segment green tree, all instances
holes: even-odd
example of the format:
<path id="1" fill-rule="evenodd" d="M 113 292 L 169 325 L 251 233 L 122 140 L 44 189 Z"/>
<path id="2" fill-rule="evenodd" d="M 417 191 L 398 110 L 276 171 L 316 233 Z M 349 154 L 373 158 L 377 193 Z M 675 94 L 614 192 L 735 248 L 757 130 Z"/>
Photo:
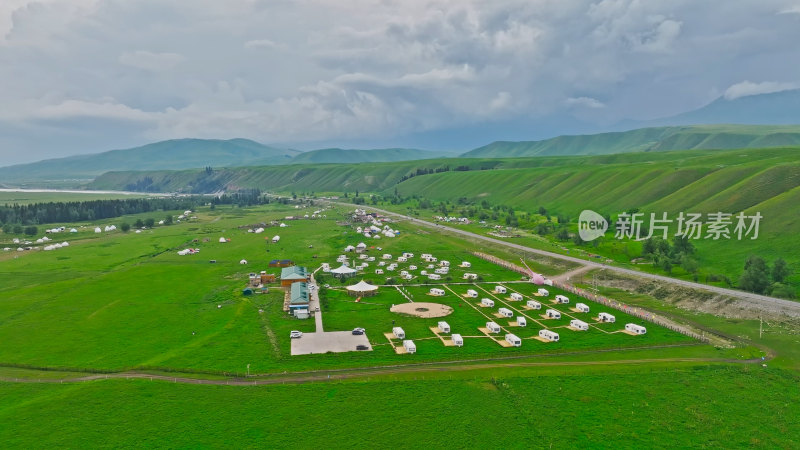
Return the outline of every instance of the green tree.
<path id="1" fill-rule="evenodd" d="M 783 283 L 785 280 L 792 272 L 785 260 L 779 257 L 773 264 L 772 273 L 772 278 L 774 282 L 779 283 Z"/>
<path id="2" fill-rule="evenodd" d="M 170 225 L 174 222 L 173 221 L 172 215 L 167 215 L 164 220 L 164 224 L 166 225 Z"/>
<path id="3" fill-rule="evenodd" d="M 29 236 L 33 236 L 37 234 L 38 233 L 38 229 L 36 226 L 30 225 L 32 226 L 26 226 L 24 229 L 24 233 Z"/>
<path id="4" fill-rule="evenodd" d="M 555 237 L 559 240 L 564 241 L 568 240 L 570 235 L 569 234 L 568 230 L 565 228 L 561 228 Z"/>
<path id="5" fill-rule="evenodd" d="M 739 280 L 739 288 L 748 291 L 760 294 L 764 294 L 769 284 L 769 274 L 768 267 L 764 259 L 755 255 L 750 255 L 745 262 L 744 270 Z"/>
<path id="6" fill-rule="evenodd" d="M 144 226 L 148 227 L 146 228 L 151 228 L 154 226 L 155 222 L 156 221 L 152 218 L 148 218 L 144 220 Z M 213 207 L 214 205 L 212 204 L 211 206 Z"/>
<path id="7" fill-rule="evenodd" d="M 142 228 L 145 226 L 143 220 L 140 218 L 135 221 L 133 226 L 136 228 Z"/>
<path id="8" fill-rule="evenodd" d="M 791 287 L 781 283 L 773 283 L 770 289 L 772 297 L 773 296 L 788 299 L 793 299 L 797 296 L 795 290 Z"/>
<path id="9" fill-rule="evenodd" d="M 131 227 L 131 225 L 130 224 L 126 222 L 122 222 L 120 226 L 121 231 L 126 232 L 130 231 Z"/>
<path id="10" fill-rule="evenodd" d="M 13 228 L 13 233 L 16 234 L 22 234 L 24 230 L 22 226 L 20 225 L 15 225 Z"/>

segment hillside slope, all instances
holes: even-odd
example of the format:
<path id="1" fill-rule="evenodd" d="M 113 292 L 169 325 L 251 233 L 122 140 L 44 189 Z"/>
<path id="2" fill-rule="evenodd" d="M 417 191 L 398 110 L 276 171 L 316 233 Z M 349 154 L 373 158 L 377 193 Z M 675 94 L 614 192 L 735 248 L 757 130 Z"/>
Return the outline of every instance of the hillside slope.
<path id="1" fill-rule="evenodd" d="M 209 166 L 234 166 L 257 165 L 281 163 L 296 155 L 298 151 L 273 148 L 247 139 L 216 140 L 196 139 L 179 139 L 158 142 L 135 148 L 109 151 L 97 154 L 80 155 L 0 168 L 0 180 L 6 182 L 20 180 L 89 179 L 105 172 L 116 170 L 155 170 L 195 168 Z"/>
<path id="2" fill-rule="evenodd" d="M 364 150 L 333 148 L 328 148 L 303 152 L 291 159 L 288 163 L 293 164 L 324 163 L 350 163 L 383 162 L 403 161 L 442 158 L 451 155 L 441 152 L 435 152 L 415 149 L 399 148 L 373 149 Z"/>
<path id="3" fill-rule="evenodd" d="M 790 146 L 800 145 L 800 126 L 722 125 L 701 125 L 697 126 L 683 126 L 642 128 L 628 131 L 574 136 L 561 136 L 541 141 L 497 142 L 464 153 L 461 157 L 516 157 L 570 155 L 584 155 L 677 150 L 708 149 L 759 148 Z"/>

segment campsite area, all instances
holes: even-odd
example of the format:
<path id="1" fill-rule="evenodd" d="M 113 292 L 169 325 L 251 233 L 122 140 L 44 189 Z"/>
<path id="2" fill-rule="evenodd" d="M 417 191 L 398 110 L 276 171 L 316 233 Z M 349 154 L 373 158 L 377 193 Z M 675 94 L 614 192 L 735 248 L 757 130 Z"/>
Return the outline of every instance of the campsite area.
<path id="1" fill-rule="evenodd" d="M 693 420 L 709 445 L 753 443 L 753 438 L 731 424 L 750 407 L 771 405 L 778 419 L 752 424 L 770 432 L 757 439 L 762 445 L 786 446 L 787 431 L 797 424 L 788 407 L 798 400 L 776 395 L 797 380 L 793 371 L 738 363 L 758 359 L 766 353 L 754 345 L 715 346 L 641 318 L 643 309 L 633 304 L 625 311 L 553 286 L 530 284 L 530 277 L 475 256 L 478 251 L 521 265 L 520 254 L 421 228 L 405 221 L 388 222 L 397 235 L 365 238 L 350 207 L 294 202 L 249 207 L 223 206 L 140 214 L 110 220 L 62 224 L 69 231 L 46 235 L 71 245 L 53 250 L 1 251 L 0 390 L 5 401 L 0 420 L 13 426 L 0 431 L 0 439 L 17 445 L 60 444 L 79 437 L 97 445 L 126 443 L 105 436 L 120 423 L 137 423 L 128 445 L 189 445 L 174 429 L 226 429 L 191 442 L 223 446 L 222 436 L 239 429 L 242 445 L 256 445 L 266 439 L 278 445 L 314 446 L 336 435 L 348 415 L 339 413 L 349 405 L 361 405 L 356 413 L 370 430 L 402 422 L 415 429 L 407 442 L 449 426 L 467 436 L 477 422 L 506 416 L 508 429 L 516 437 L 547 442 L 546 428 L 570 419 L 578 410 L 603 420 L 564 429 L 559 437 L 589 444 L 613 430 L 609 443 L 665 436 L 677 424 Z M 308 319 L 296 319 L 285 309 L 288 288 L 280 285 L 281 267 L 269 267 L 275 259 L 309 269 L 325 332 L 345 333 L 364 327 L 369 350 L 292 356 L 292 346 L 318 331 L 315 310 Z M 57 406 L 47 423 L 66 432 L 38 438 L 35 403 Z M 394 434 L 384 433 L 359 438 L 350 433 L 337 443 L 387 445 L 397 442 Z M 161 220 L 169 213 L 176 222 L 127 232 L 106 227 L 152 218 Z M 287 431 L 298 413 L 313 418 L 319 426 L 300 437 Z M 526 259 L 525 265 L 549 278 L 565 270 L 547 260 Z M 351 265 L 369 263 L 351 277 L 337 278 L 329 271 L 340 267 L 342 260 Z M 422 317 L 414 303 L 443 305 L 444 317 Z M 264 271 L 277 278 L 244 294 L 254 275 Z M 361 282 L 378 287 L 373 295 L 350 295 L 346 289 Z M 745 384 L 753 388 L 731 397 L 715 398 L 716 391 Z M 451 267 L 435 281 L 421 273 L 442 268 L 443 260 Z M 629 322 L 646 327 L 646 334 L 634 335 L 623 331 Z M 543 328 L 559 333 L 557 343 L 538 339 Z M 488 444 L 497 434 L 471 436 L 469 444 Z M 72 410 L 90 400 L 96 406 L 74 415 Z M 586 323 L 589 330 L 569 329 L 575 318 Z M 595 320 L 602 311 L 616 317 L 613 323 Z M 521 339 L 518 348 L 504 338 L 508 333 Z M 485 330 L 491 320 L 502 329 L 495 334 Z M 542 318 L 548 309 L 561 313 L 558 319 Z M 256 413 L 234 420 L 241 408 Z M 406 339 L 415 343 L 413 355 L 403 346 Z M 463 346 L 453 345 L 453 334 L 463 336 Z M 429 409 L 420 409 L 419 396 L 428 399 Z M 569 303 L 554 303 L 560 294 L 569 298 Z M 395 327 L 403 328 L 403 339 L 392 334 Z M 530 309 L 528 301 L 540 302 L 542 309 Z M 302 331 L 303 337 L 290 339 L 290 331 Z M 441 320 L 449 325 L 449 333 L 439 329 Z M 436 258 L 435 262 L 421 260 L 424 253 Z M 456 420 L 466 410 L 470 420 Z M 91 432 L 81 424 L 96 422 Z M 582 302 L 590 311 L 576 310 Z M 144 411 L 156 412 L 147 420 Z"/>

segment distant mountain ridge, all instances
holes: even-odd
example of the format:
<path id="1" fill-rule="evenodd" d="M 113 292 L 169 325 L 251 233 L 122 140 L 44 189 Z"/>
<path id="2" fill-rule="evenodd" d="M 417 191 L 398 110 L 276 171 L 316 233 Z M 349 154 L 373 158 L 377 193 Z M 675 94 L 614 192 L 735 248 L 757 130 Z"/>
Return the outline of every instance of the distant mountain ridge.
<path id="1" fill-rule="evenodd" d="M 557 137 L 545 140 L 512 142 L 500 141 L 472 150 L 460 156 L 471 158 L 588 155 L 676 150 L 710 149 L 757 148 L 800 146 L 800 125 L 695 125 L 689 126 L 654 127 L 617 132 Z"/>
<path id="2" fill-rule="evenodd" d="M 323 149 L 308 151 L 299 154 L 287 162 L 291 164 L 328 163 L 354 163 L 377 162 L 388 162 L 414 160 L 432 159 L 458 155 L 455 153 L 450 153 L 438 151 L 429 151 L 416 149 L 402 148 L 393 148 L 362 150 L 354 149 L 328 148 Z"/>
<path id="3" fill-rule="evenodd" d="M 90 179 L 108 171 L 121 170 L 172 170 L 210 166 L 221 167 L 279 164 L 297 155 L 298 151 L 270 147 L 251 140 L 238 138 L 227 140 L 203 139 L 181 139 L 162 141 L 130 149 L 113 150 L 97 154 L 79 155 L 5 167 L 0 167 L 0 182 L 20 180 L 78 179 Z"/>

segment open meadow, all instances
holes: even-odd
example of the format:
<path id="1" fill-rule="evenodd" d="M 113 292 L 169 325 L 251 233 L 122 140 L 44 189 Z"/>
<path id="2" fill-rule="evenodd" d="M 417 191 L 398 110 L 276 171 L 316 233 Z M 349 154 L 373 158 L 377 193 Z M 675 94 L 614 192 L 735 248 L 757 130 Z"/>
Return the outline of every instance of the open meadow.
<path id="1" fill-rule="evenodd" d="M 180 214 L 184 211 L 147 213 L 88 223 L 53 224 L 76 228 L 76 232 L 50 235 L 71 244 L 53 251 L 33 250 L 0 252 L 0 379 L 1 440 L 15 446 L 64 445 L 79 439 L 93 446 L 294 446 L 409 445 L 427 435 L 444 445 L 534 447 L 556 442 L 596 443 L 602 435 L 606 445 L 670 439 L 679 445 L 700 439 L 709 446 L 734 445 L 787 446 L 797 425 L 786 394 L 798 375 L 792 370 L 740 364 L 764 354 L 754 347 L 716 348 L 669 329 L 550 286 L 534 286 L 519 274 L 474 256 L 475 250 L 514 260 L 509 252 L 420 228 L 403 221 L 391 224 L 399 233 L 394 238 L 368 239 L 355 231 L 351 208 L 327 208 L 315 219 L 302 217 L 320 206 L 303 208 L 275 203 L 248 208 L 226 205 L 199 208 L 179 222 L 143 230 L 95 232 L 96 227 Z M 314 333 L 315 319 L 297 320 L 284 311 L 284 289 L 277 283 L 267 284 L 268 292 L 242 295 L 251 271 L 280 275 L 280 268 L 267 266 L 272 259 L 289 259 L 314 271 L 321 291 L 320 312 L 326 333 L 364 327 L 372 350 L 292 356 L 291 330 Z M 453 310 L 443 318 L 425 318 L 390 311 L 393 306 L 411 303 L 443 304 Z M 374 257 L 355 277 L 341 281 L 321 269 L 322 262 L 337 268 L 340 255 L 360 264 Z M 380 286 L 375 297 L 349 297 L 344 287 L 362 280 Z M 756 417 L 744 428 L 735 425 L 750 409 L 767 405 L 778 419 Z M 416 354 L 397 354 L 403 340 L 391 337 L 392 327 L 401 327 L 416 346 Z M 440 280 L 429 280 L 421 271 L 440 267 L 445 259 L 451 268 Z M 59 430 L 43 438 L 35 431 L 43 425 L 39 411 L 47 410 L 47 425 Z M 636 337 L 623 332 L 626 322 L 646 325 L 647 333 Z M 559 333 L 560 341 L 546 343 L 535 338 L 543 328 Z M 489 428 L 475 435 L 475 424 L 489 422 L 505 427 L 501 434 Z M 291 431 L 298 415 L 308 419 L 301 437 Z M 507 346 L 503 337 L 510 332 L 522 339 L 519 347 Z M 121 435 L 111 432 L 123 424 L 135 424 L 135 431 Z M 588 323 L 586 332 L 568 328 L 573 318 Z M 601 311 L 615 315 L 614 324 L 594 320 Z M 464 337 L 463 348 L 446 344 L 456 332 Z M 547 308 L 561 313 L 559 320 L 541 317 Z M 364 253 L 343 251 L 366 240 Z M 502 327 L 498 334 L 484 330 L 490 320 Z M 545 263 L 532 263 L 536 270 L 559 271 Z M 420 260 L 423 252 L 437 256 L 437 264 Z M 436 329 L 442 319 L 452 328 L 449 334 Z M 126 374 L 161 377 L 156 379 L 125 379 Z M 556 294 L 569 296 L 568 304 L 554 303 Z M 528 301 L 541 302 L 541 309 L 529 309 Z M 200 249 L 194 254 L 177 254 L 185 248 Z M 0 234 L 0 248 L 13 237 Z M 224 386 L 252 381 L 259 386 Z M 493 307 L 481 306 L 482 298 L 494 301 Z M 444 295 L 430 296 L 431 289 L 443 289 Z M 511 317 L 500 316 L 500 308 L 509 309 Z M 403 253 L 414 253 L 405 261 L 397 261 Z M 590 312 L 574 309 L 582 301 Z M 691 429 L 693 436 L 674 437 Z M 263 226 L 263 234 L 248 231 Z M 197 386 L 199 382 L 224 384 Z"/>

